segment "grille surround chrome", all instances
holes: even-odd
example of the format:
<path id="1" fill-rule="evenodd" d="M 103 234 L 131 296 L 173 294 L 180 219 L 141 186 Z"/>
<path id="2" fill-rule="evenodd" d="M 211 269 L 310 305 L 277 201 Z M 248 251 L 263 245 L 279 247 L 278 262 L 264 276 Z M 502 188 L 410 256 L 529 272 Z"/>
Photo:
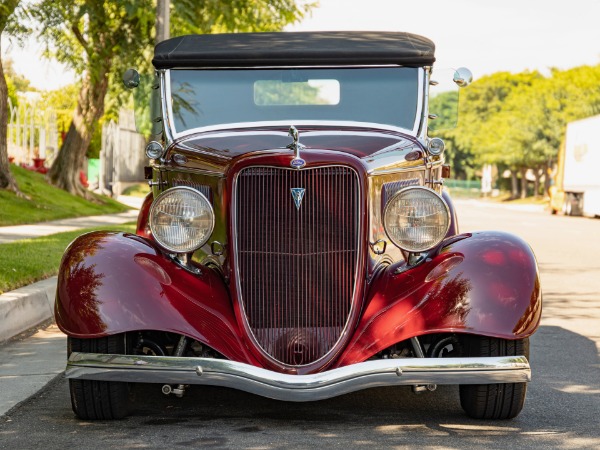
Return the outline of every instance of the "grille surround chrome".
<path id="1" fill-rule="evenodd" d="M 364 233 L 364 226 L 361 219 L 364 211 L 364 188 L 357 170 L 350 166 L 341 164 L 313 166 L 300 169 L 271 165 L 260 165 L 260 164 L 242 168 L 234 174 L 232 185 L 231 222 L 232 238 L 232 256 L 235 290 L 237 294 L 236 302 L 239 307 L 242 324 L 253 344 L 267 360 L 279 367 L 289 369 L 313 368 L 322 366 L 333 359 L 333 355 L 338 353 L 342 344 L 347 340 L 349 329 L 356 319 L 356 312 L 360 309 L 359 288 L 362 284 L 358 280 L 365 268 L 363 262 L 365 251 L 360 244 Z M 280 360 L 270 353 L 265 347 L 250 324 L 248 313 L 245 306 L 240 272 L 239 225 L 239 182 L 241 174 L 248 169 L 259 169 L 276 170 L 294 174 L 320 169 L 340 169 L 345 170 L 353 177 L 354 189 L 354 199 L 353 203 L 355 214 L 354 220 L 355 230 L 355 235 L 353 267 L 351 290 L 349 297 L 349 310 L 345 317 L 343 326 L 334 343 L 327 348 L 323 355 L 306 363 L 296 364 L 290 364 Z M 289 202 L 294 202 L 288 190 Z"/>

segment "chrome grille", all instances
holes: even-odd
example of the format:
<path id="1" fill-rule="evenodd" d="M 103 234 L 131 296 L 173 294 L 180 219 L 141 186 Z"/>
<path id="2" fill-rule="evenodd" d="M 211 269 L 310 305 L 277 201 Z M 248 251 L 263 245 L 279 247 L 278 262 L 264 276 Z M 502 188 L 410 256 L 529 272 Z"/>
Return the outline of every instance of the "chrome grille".
<path id="1" fill-rule="evenodd" d="M 238 176 L 236 201 L 237 257 L 240 296 L 247 322 L 258 343 L 267 354 L 279 362 L 293 366 L 307 365 L 325 356 L 340 339 L 351 312 L 357 264 L 359 223 L 359 190 L 357 174 L 351 168 L 337 166 L 300 170 L 265 167 L 254 167 L 242 170 Z M 305 188 L 301 205 L 296 207 L 291 188 Z"/>
<path id="2" fill-rule="evenodd" d="M 210 186 L 198 183 L 194 181 L 182 179 L 175 179 L 171 181 L 173 186 L 186 186 L 195 189 L 204 195 L 208 199 L 211 204 L 213 203 L 212 198 L 212 190 Z"/>
<path id="3" fill-rule="evenodd" d="M 409 178 L 411 179 L 402 180 L 383 184 L 382 189 L 382 193 L 381 200 L 382 198 L 381 207 L 381 211 L 384 211 L 388 201 L 397 193 L 402 189 L 409 186 L 417 186 L 421 184 L 419 178 Z"/>

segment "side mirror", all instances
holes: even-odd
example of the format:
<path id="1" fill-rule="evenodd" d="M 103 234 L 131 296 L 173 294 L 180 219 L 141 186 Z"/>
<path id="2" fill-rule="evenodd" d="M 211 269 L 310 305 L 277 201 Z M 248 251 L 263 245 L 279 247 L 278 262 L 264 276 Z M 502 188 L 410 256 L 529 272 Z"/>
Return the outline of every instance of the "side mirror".
<path id="1" fill-rule="evenodd" d="M 473 76 L 470 70 L 464 67 L 456 69 L 453 77 L 453 81 L 460 87 L 465 87 L 469 85 L 473 80 Z"/>
<path id="2" fill-rule="evenodd" d="M 133 89 L 139 86 L 140 82 L 140 74 L 136 69 L 130 68 L 125 71 L 123 75 L 122 79 L 124 86 L 128 89 Z"/>

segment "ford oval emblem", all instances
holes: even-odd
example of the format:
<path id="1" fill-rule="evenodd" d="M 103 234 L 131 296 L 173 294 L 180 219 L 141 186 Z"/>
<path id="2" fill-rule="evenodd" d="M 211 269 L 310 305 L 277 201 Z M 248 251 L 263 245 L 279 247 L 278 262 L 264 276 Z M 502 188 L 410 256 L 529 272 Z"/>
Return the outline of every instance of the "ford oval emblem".
<path id="1" fill-rule="evenodd" d="M 305 166 L 306 165 L 306 161 L 300 158 L 294 158 L 293 160 L 292 158 L 290 165 L 294 168 L 299 169 Z"/>

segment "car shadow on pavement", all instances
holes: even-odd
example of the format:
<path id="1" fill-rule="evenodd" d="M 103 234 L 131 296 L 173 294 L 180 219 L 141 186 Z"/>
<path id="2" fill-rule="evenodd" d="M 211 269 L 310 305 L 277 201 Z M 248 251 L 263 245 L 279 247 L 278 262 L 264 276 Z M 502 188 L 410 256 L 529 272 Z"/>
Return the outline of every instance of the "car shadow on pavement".
<path id="1" fill-rule="evenodd" d="M 391 447 L 420 445 L 460 449 L 474 447 L 503 448 L 551 447 L 570 448 L 598 448 L 600 441 L 597 425 L 600 402 L 599 358 L 596 344 L 585 337 L 557 326 L 542 326 L 531 340 L 531 360 L 533 379 L 529 386 L 525 408 L 516 419 L 505 421 L 482 421 L 470 419 L 462 412 L 458 399 L 458 387 L 441 385 L 436 392 L 414 395 L 409 387 L 375 388 L 327 400 L 308 403 L 291 403 L 272 400 L 225 388 L 191 386 L 182 399 L 162 395 L 158 385 L 139 384 L 134 387 L 135 399 L 132 415 L 123 421 L 90 422 L 77 420 L 71 411 L 66 380 L 58 379 L 45 390 L 0 421 L 0 448 L 18 448 L 18 438 L 26 435 L 32 446 L 45 444 L 49 433 L 53 442 L 63 445 L 75 439 L 79 446 L 90 448 L 147 448 L 241 448 L 303 448 L 324 445 L 335 447 Z"/>

